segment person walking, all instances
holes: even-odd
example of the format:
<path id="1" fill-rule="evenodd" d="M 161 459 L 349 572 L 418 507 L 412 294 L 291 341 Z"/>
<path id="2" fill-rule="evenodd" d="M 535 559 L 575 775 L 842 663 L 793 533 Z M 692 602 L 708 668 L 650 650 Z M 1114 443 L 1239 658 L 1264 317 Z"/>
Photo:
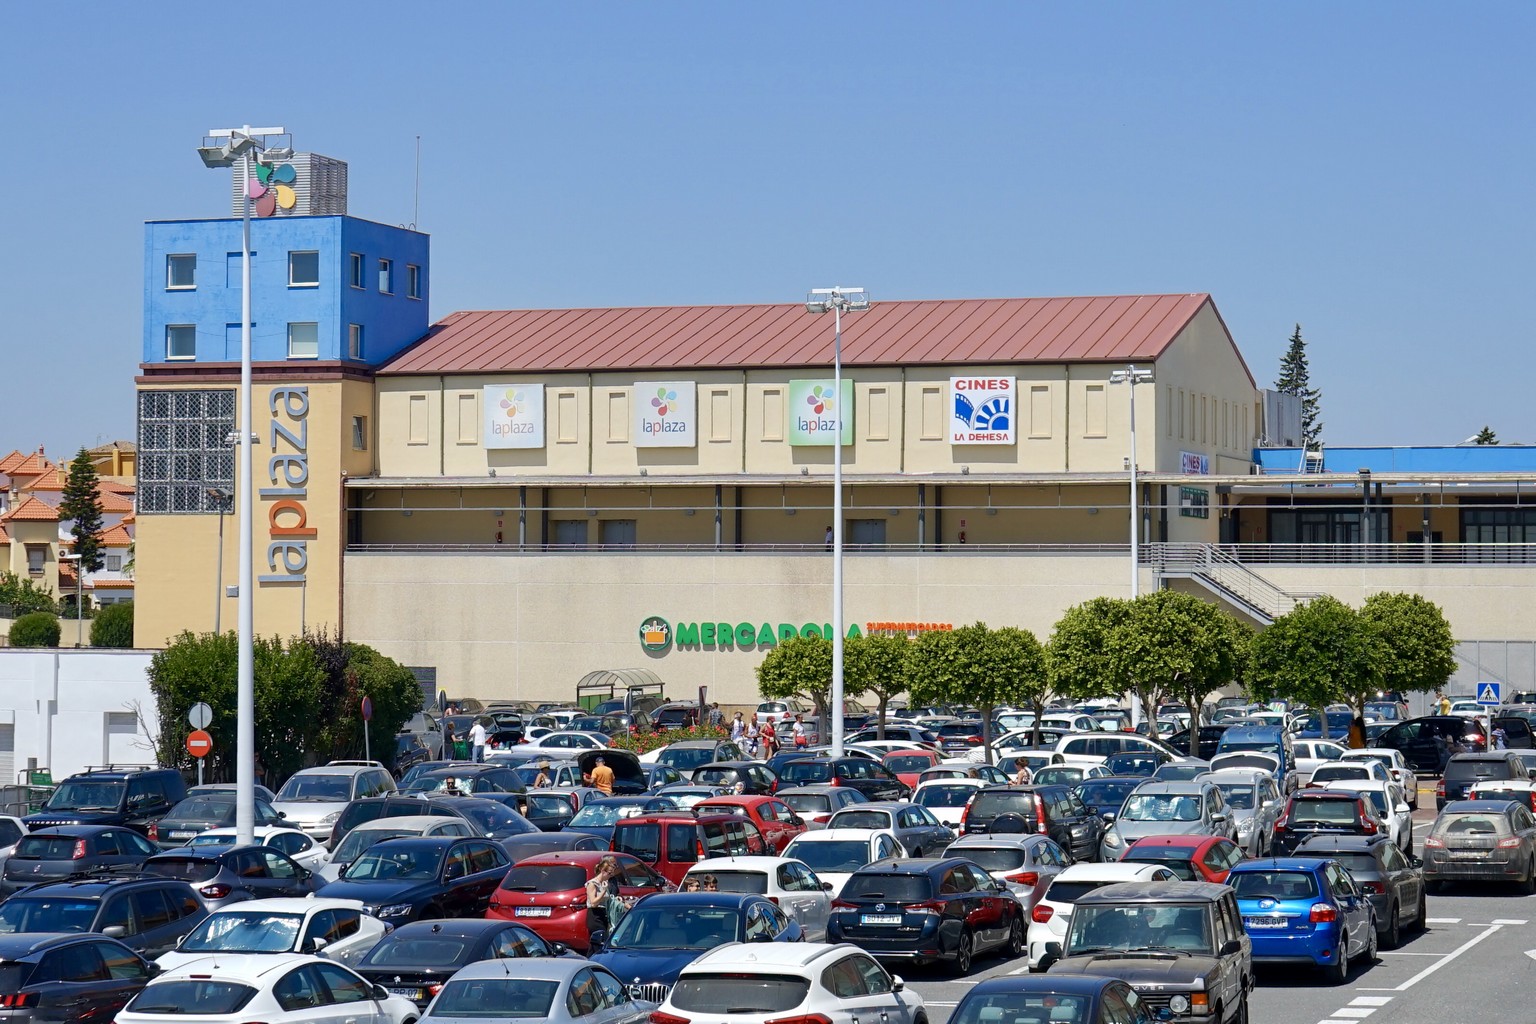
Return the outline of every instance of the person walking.
<path id="1" fill-rule="evenodd" d="M 717 703 L 712 702 L 709 706 L 708 719 L 709 726 L 714 729 L 720 729 L 723 725 L 723 715 Z"/>
<path id="2" fill-rule="evenodd" d="M 834 541 L 833 527 L 829 526 L 825 530 L 824 541 L 825 549 L 828 551 L 833 551 Z"/>
<path id="3" fill-rule="evenodd" d="M 749 756 L 754 758 L 758 756 L 761 733 L 757 714 L 753 713 L 744 735 Z"/>
<path id="4" fill-rule="evenodd" d="M 798 750 L 804 750 L 808 745 L 808 740 L 805 726 L 803 713 L 797 713 L 792 728 L 792 739 L 794 747 Z"/>
<path id="5" fill-rule="evenodd" d="M 764 725 L 761 731 L 761 735 L 763 746 L 763 756 L 765 760 L 773 757 L 778 750 L 778 741 L 774 721 L 770 718 Z"/>
<path id="6" fill-rule="evenodd" d="M 595 760 L 594 766 L 589 776 L 591 785 L 607 796 L 613 796 L 615 774 L 612 768 L 607 766 L 603 757 L 599 756 Z"/>
<path id="7" fill-rule="evenodd" d="M 1452 703 L 1448 697 L 1441 691 L 1437 693 L 1437 701 L 1438 713 L 1443 716 L 1449 715 L 1451 711 Z"/>
<path id="8" fill-rule="evenodd" d="M 482 719 L 476 718 L 469 731 L 468 738 L 472 760 L 477 763 L 483 762 L 486 739 L 486 730 Z"/>
<path id="9" fill-rule="evenodd" d="M 454 729 L 451 722 L 445 722 L 442 730 L 443 740 L 442 757 L 445 759 L 454 759 L 456 751 Z"/>
<path id="10" fill-rule="evenodd" d="M 737 711 L 732 722 L 730 735 L 732 740 L 740 743 L 746 731 L 746 727 L 744 722 L 742 713 Z"/>

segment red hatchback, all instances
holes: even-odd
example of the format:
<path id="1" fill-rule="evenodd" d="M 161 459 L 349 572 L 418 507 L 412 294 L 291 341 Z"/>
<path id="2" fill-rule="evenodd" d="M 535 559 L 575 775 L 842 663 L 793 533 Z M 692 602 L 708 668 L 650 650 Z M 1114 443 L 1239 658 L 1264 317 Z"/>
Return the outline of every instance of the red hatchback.
<path id="1" fill-rule="evenodd" d="M 1166 867 L 1184 880 L 1205 881 L 1221 884 L 1225 883 L 1229 870 L 1244 858 L 1242 850 L 1227 837 L 1204 835 L 1169 835 L 1165 836 L 1147 836 L 1135 841 L 1121 858 L 1122 862 L 1156 863 Z"/>
<path id="2" fill-rule="evenodd" d="M 754 823 L 774 854 L 781 855 L 790 842 L 808 829 L 804 820 L 783 801 L 775 797 L 749 795 L 713 797 L 700 802 L 694 809 L 698 814 L 734 814 L 743 816 Z"/>
<path id="3" fill-rule="evenodd" d="M 884 766 L 909 788 L 916 789 L 921 773 L 937 766 L 942 759 L 941 755 L 935 751 L 912 750 L 899 750 L 887 754 L 881 759 Z"/>
<path id="4" fill-rule="evenodd" d="M 601 860 L 612 856 L 621 867 L 620 895 L 636 897 L 673 890 L 672 884 L 646 864 L 627 854 L 601 851 L 552 852 L 515 863 L 492 895 L 486 918 L 513 920 L 524 925 L 547 941 L 563 943 L 577 952 L 589 952 L 591 928 L 589 924 L 586 887 Z"/>

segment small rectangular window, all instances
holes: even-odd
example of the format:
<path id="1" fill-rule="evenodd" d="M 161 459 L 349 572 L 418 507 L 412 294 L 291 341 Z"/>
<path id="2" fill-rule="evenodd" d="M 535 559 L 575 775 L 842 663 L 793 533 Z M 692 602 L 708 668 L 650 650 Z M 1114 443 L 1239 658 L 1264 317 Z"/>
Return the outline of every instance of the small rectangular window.
<path id="1" fill-rule="evenodd" d="M 480 442 L 481 423 L 479 411 L 479 392 L 461 393 L 458 397 L 458 427 L 457 444 L 476 444 Z"/>
<path id="2" fill-rule="evenodd" d="M 731 393 L 725 389 L 711 389 L 709 397 L 710 415 L 711 415 L 710 442 L 731 442 L 732 436 Z"/>
<path id="3" fill-rule="evenodd" d="M 1030 385 L 1030 406 L 1029 410 L 1030 422 L 1029 436 L 1033 438 L 1048 438 L 1052 437 L 1053 421 L 1053 407 L 1051 391 L 1049 385 Z"/>
<path id="4" fill-rule="evenodd" d="M 1085 395 L 1085 420 L 1084 437 L 1106 437 L 1108 429 L 1107 423 L 1108 417 L 1107 390 L 1105 384 L 1087 384 Z"/>
<path id="5" fill-rule="evenodd" d="M 294 287 L 314 287 L 319 285 L 319 253 L 315 251 L 290 251 L 289 256 L 289 286 Z"/>
<path id="6" fill-rule="evenodd" d="M 615 519 L 613 520 L 600 520 L 599 525 L 599 543 L 605 547 L 634 547 L 636 540 L 636 520 L 630 519 Z"/>
<path id="7" fill-rule="evenodd" d="M 348 358 L 354 360 L 362 360 L 364 356 L 364 329 L 362 325 L 356 324 L 349 324 L 348 339 Z"/>
<path id="8" fill-rule="evenodd" d="M 407 298 L 419 300 L 421 296 L 421 269 L 418 265 L 407 264 Z"/>
<path id="9" fill-rule="evenodd" d="M 319 358 L 318 323 L 289 323 L 288 328 L 288 358 Z"/>
<path id="10" fill-rule="evenodd" d="M 196 359 L 196 325 L 168 325 L 166 329 L 166 358 L 171 360 L 188 359 Z"/>
<path id="11" fill-rule="evenodd" d="M 587 520 L 557 520 L 552 523 L 554 530 L 553 544 L 562 546 L 583 547 L 587 546 Z"/>
<path id="12" fill-rule="evenodd" d="M 349 259 L 349 283 L 351 287 L 361 289 L 366 288 L 365 275 L 365 267 L 364 256 L 359 253 L 351 253 Z"/>
<path id="13" fill-rule="evenodd" d="M 890 390 L 886 386 L 870 387 L 867 398 L 868 414 L 865 418 L 866 438 L 873 441 L 884 441 L 890 438 Z"/>
<path id="14" fill-rule="evenodd" d="M 429 420 L 428 415 L 428 396 L 424 394 L 414 394 L 408 396 L 408 444 L 416 445 L 427 444 L 429 440 L 428 429 Z"/>
<path id="15" fill-rule="evenodd" d="M 368 447 L 368 422 L 366 416 L 353 416 L 352 421 L 352 448 L 356 451 L 366 451 Z"/>
<path id="16" fill-rule="evenodd" d="M 166 289 L 171 290 L 195 289 L 195 273 L 197 257 L 193 254 L 174 254 L 167 256 L 167 274 Z"/>
<path id="17" fill-rule="evenodd" d="M 378 264 L 378 290 L 384 294 L 393 294 L 392 271 L 392 261 L 387 259 L 379 259 Z"/>
<path id="18" fill-rule="evenodd" d="M 765 388 L 762 393 L 762 439 L 766 441 L 781 441 L 783 437 L 783 391 L 778 388 Z"/>
<path id="19" fill-rule="evenodd" d="M 920 392 L 919 410 L 920 414 L 920 440 L 942 440 L 944 436 L 943 397 L 943 388 L 938 386 L 923 386 Z"/>
<path id="20" fill-rule="evenodd" d="M 116 572 L 121 571 L 122 567 L 122 556 L 119 554 L 107 554 L 105 557 L 105 567 L 107 571 Z"/>
<path id="21" fill-rule="evenodd" d="M 29 575 L 35 577 L 43 575 L 48 549 L 47 545 L 26 545 L 26 551 Z"/>

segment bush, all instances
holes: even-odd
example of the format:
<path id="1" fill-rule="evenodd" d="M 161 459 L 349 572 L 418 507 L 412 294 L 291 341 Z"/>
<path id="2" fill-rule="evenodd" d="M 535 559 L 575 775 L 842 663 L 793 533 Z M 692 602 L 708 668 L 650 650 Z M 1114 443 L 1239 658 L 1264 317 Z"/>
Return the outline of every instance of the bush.
<path id="1" fill-rule="evenodd" d="M 709 739 L 724 740 L 730 738 L 730 731 L 726 728 L 716 728 L 705 725 L 663 730 L 665 731 L 634 734 L 616 734 L 610 737 L 610 748 L 627 750 L 640 755 L 674 743 L 688 740 Z"/>
<path id="2" fill-rule="evenodd" d="M 35 612 L 21 616 L 14 621 L 9 632 L 9 642 L 13 647 L 59 647 L 61 632 L 59 620 L 56 615 L 46 612 Z"/>
<path id="3" fill-rule="evenodd" d="M 90 633 L 90 643 L 92 647 L 105 648 L 132 648 L 134 644 L 134 619 L 133 602 L 128 602 L 103 606 L 93 617 Z"/>

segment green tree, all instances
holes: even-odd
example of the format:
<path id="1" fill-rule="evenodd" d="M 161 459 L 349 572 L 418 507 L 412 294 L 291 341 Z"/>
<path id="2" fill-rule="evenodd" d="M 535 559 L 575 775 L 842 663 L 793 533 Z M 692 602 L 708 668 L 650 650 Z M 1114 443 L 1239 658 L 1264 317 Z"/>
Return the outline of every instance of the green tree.
<path id="1" fill-rule="evenodd" d="M 1496 434 L 1490 426 L 1486 425 L 1474 436 L 1472 443 L 1476 445 L 1498 445 L 1499 443 Z"/>
<path id="2" fill-rule="evenodd" d="M 100 648 L 132 648 L 134 644 L 133 628 L 134 616 L 133 602 L 129 601 L 103 606 L 92 619 L 90 631 L 90 646 Z"/>
<path id="3" fill-rule="evenodd" d="M 1130 613 L 1129 600 L 1099 597 L 1068 608 L 1054 628 L 1047 647 L 1047 669 L 1051 685 L 1056 693 L 1082 701 L 1098 699 L 1120 699 L 1131 690 L 1131 679 L 1124 663 L 1118 637 Z"/>
<path id="4" fill-rule="evenodd" d="M 812 636 L 791 638 L 782 641 L 767 654 L 755 670 L 760 692 L 765 700 L 782 700 L 797 698 L 812 704 L 825 733 L 831 723 L 828 715 L 832 672 L 832 645 L 829 639 Z"/>
<path id="5" fill-rule="evenodd" d="M 1314 446 L 1321 442 L 1322 424 L 1320 417 L 1320 390 L 1312 387 L 1305 341 L 1298 322 L 1290 339 L 1286 353 L 1282 356 L 1279 375 L 1275 383 L 1275 391 L 1300 397 L 1302 406 L 1302 438 L 1304 446 Z"/>
<path id="6" fill-rule="evenodd" d="M 1329 703 L 1340 701 L 1356 692 L 1373 691 L 1381 687 L 1380 662 L 1385 653 L 1377 628 L 1351 607 L 1326 594 L 1300 605 L 1278 618 L 1253 640 L 1248 681 L 1250 690 L 1260 701 L 1281 698 L 1306 703 L 1320 714 L 1323 738 L 1329 737 L 1325 711 Z"/>
<path id="7" fill-rule="evenodd" d="M 61 502 L 58 509 L 60 519 L 73 521 L 69 531 L 74 539 L 74 552 L 80 557 L 79 568 L 83 575 L 98 571 L 104 566 L 104 554 L 100 538 L 103 526 L 101 503 L 98 491 L 99 477 L 88 452 L 82 447 L 71 463 L 65 479 Z"/>
<path id="8" fill-rule="evenodd" d="M 1380 686 L 1387 690 L 1410 692 L 1431 692 L 1444 688 L 1455 670 L 1455 640 L 1448 622 L 1439 606 L 1418 594 L 1381 592 L 1368 596 L 1359 615 L 1375 629 L 1381 644 L 1379 655 Z M 1357 710 L 1363 714 L 1363 702 L 1374 695 L 1374 691 L 1358 691 Z"/>
<path id="9" fill-rule="evenodd" d="M 1035 636 L 1027 630 L 1011 627 L 992 629 L 981 622 L 951 630 L 923 633 L 913 644 L 909 664 L 910 694 L 915 703 L 941 702 L 974 705 L 980 709 L 987 757 L 991 760 L 992 722 L 993 710 L 1000 705 L 1033 704 L 1037 690 L 1048 685 L 1044 650 Z"/>
<path id="10" fill-rule="evenodd" d="M 10 627 L 8 638 L 11 646 L 34 648 L 44 647 L 57 648 L 60 642 L 61 629 L 58 617 L 50 612 L 37 611 L 25 614 L 15 619 Z"/>
<path id="11" fill-rule="evenodd" d="M 877 737 L 883 740 L 889 702 L 908 688 L 908 665 L 913 641 L 902 635 L 876 634 L 851 637 L 845 640 L 844 655 L 845 691 L 850 694 L 871 694 L 877 702 Z"/>
<path id="12" fill-rule="evenodd" d="M 8 608 L 12 617 L 19 617 L 28 613 L 40 611 L 54 613 L 58 611 L 58 604 L 48 590 L 34 583 L 31 579 L 22 577 L 8 571 L 0 571 L 0 608 Z"/>

